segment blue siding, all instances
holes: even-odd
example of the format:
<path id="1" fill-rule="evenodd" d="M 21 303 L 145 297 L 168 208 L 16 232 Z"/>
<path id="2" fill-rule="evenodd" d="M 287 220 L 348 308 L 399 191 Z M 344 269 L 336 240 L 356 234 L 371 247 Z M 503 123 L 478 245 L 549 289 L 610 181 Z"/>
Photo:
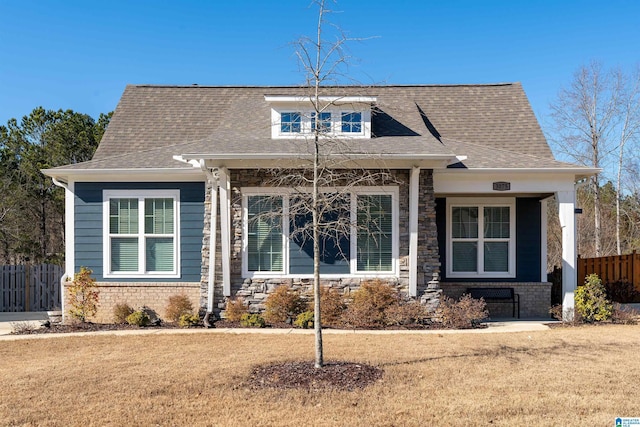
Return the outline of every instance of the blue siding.
<path id="1" fill-rule="evenodd" d="M 75 262 L 76 270 L 83 266 L 91 269 L 96 280 L 103 281 L 119 281 L 123 279 L 103 279 L 103 255 L 102 194 L 103 190 L 152 189 L 175 189 L 180 190 L 180 210 L 181 270 L 179 279 L 151 279 L 155 282 L 173 282 L 177 281 L 192 282 L 199 282 L 201 277 L 201 255 L 204 221 L 204 209 L 205 185 L 201 182 L 189 182 L 185 183 L 75 183 L 75 219 L 74 223 L 75 239 Z M 150 279 L 124 279 L 129 282 L 144 282 Z"/>
<path id="2" fill-rule="evenodd" d="M 516 277 L 507 279 L 499 278 L 500 282 L 539 282 L 541 267 L 540 263 L 541 253 L 541 205 L 538 198 L 516 198 Z M 438 233 L 438 242 L 441 265 L 441 281 L 448 282 L 446 275 L 446 198 L 436 198 L 436 222 Z M 455 278 L 448 281 L 462 282 L 487 282 L 493 281 L 497 279 L 463 279 Z"/>

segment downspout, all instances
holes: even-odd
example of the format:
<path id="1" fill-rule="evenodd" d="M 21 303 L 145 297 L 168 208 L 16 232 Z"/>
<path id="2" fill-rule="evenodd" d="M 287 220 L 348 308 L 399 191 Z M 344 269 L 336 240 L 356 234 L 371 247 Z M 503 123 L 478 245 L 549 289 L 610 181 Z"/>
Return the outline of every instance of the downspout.
<path id="1" fill-rule="evenodd" d="M 214 301 L 215 262 L 217 233 L 217 193 L 218 181 L 211 170 L 206 165 L 205 161 L 201 158 L 200 163 L 200 169 L 204 172 L 211 187 L 211 212 L 209 250 L 208 265 L 209 263 L 208 274 L 207 303 L 207 309 L 203 321 L 205 327 L 208 328 L 212 327 L 210 319 L 213 313 Z"/>
<path id="2" fill-rule="evenodd" d="M 65 318 L 65 288 L 64 286 L 66 282 L 73 278 L 74 272 L 72 267 L 70 272 L 69 266 L 72 264 L 73 259 L 68 259 L 69 255 L 73 258 L 76 254 L 72 253 L 70 255 L 66 249 L 68 234 L 70 231 L 68 228 L 68 222 L 67 218 L 70 213 L 65 209 L 65 258 L 65 271 L 60 280 L 60 300 L 61 307 L 60 307 L 62 314 L 62 321 L 64 324 Z M 65 205 L 67 204 L 68 194 L 71 191 L 68 184 L 60 181 L 54 177 L 52 177 L 53 184 L 64 189 L 65 191 Z"/>

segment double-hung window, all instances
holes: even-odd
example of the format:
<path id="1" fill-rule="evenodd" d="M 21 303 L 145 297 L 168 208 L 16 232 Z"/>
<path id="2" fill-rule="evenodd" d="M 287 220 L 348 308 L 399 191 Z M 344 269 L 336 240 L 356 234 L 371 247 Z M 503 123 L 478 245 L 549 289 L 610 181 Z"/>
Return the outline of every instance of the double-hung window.
<path id="1" fill-rule="evenodd" d="M 515 277 L 515 200 L 511 198 L 488 199 L 484 200 L 455 199 L 447 199 L 448 210 L 447 233 L 448 238 L 447 267 L 447 276 L 452 278 L 475 277 L 499 278 L 504 277 Z"/>
<path id="2" fill-rule="evenodd" d="M 179 277 L 179 241 L 178 237 L 179 223 L 179 190 L 104 190 L 103 195 L 104 246 L 104 277 Z"/>
<path id="3" fill-rule="evenodd" d="M 398 187 L 366 187 L 347 193 L 331 192 L 331 206 L 324 209 L 321 215 L 320 242 L 320 271 L 324 276 L 365 275 L 393 275 L 397 274 L 398 220 Z M 312 215 L 304 206 L 307 195 L 277 192 L 265 193 L 265 189 L 243 188 L 244 218 L 243 271 L 244 277 L 263 276 L 287 276 L 303 277 L 313 275 L 313 248 Z"/>

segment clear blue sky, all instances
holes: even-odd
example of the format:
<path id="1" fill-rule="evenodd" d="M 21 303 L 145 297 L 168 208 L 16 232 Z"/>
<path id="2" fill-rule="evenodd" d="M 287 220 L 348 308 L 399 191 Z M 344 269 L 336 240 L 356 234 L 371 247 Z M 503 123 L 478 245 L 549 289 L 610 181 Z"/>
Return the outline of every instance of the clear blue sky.
<path id="1" fill-rule="evenodd" d="M 301 36 L 314 34 L 316 15 L 307 0 L 251 1 L 97 1 L 0 0 L 0 125 L 13 117 L 20 118 L 36 107 L 71 109 L 97 117 L 99 113 L 113 110 L 126 84 L 279 85 L 298 84 L 302 81 L 290 43 Z M 568 85 L 575 70 L 592 60 L 601 60 L 606 67 L 620 66 L 628 70 L 640 61 L 640 0 L 592 0 L 416 1 L 341 0 L 335 8 L 343 12 L 331 18 L 353 37 L 377 37 L 351 45 L 351 53 L 360 60 L 351 70 L 362 83 L 402 84 L 522 82 L 542 125 L 548 120 L 548 106 L 562 86 Z"/>

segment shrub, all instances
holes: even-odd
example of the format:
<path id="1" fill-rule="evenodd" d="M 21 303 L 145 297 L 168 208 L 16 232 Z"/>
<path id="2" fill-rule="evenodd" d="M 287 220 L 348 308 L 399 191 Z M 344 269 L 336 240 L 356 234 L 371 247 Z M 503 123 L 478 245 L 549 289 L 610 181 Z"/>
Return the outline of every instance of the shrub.
<path id="1" fill-rule="evenodd" d="M 595 274 L 591 274 L 586 277 L 584 285 L 578 287 L 575 293 L 575 311 L 580 314 L 581 318 L 588 323 L 592 323 L 598 321 L 604 321 L 610 319 L 613 311 L 612 303 L 607 299 L 605 287 L 599 277 Z"/>
<path id="2" fill-rule="evenodd" d="M 196 326 L 199 324 L 200 320 L 199 315 L 195 314 L 187 313 L 181 315 L 178 322 L 179 326 L 184 328 Z"/>
<path id="3" fill-rule="evenodd" d="M 40 327 L 34 326 L 33 322 L 27 321 L 19 321 L 15 322 L 10 323 L 13 334 L 30 334 L 36 331 Z"/>
<path id="4" fill-rule="evenodd" d="M 619 304 L 614 304 L 611 319 L 612 322 L 618 324 L 637 324 L 640 314 L 637 310 L 629 308 L 625 309 Z"/>
<path id="5" fill-rule="evenodd" d="M 248 307 L 246 306 L 241 298 L 229 299 L 226 305 L 225 313 L 225 317 L 227 320 L 235 322 L 240 321 L 243 315 L 248 313 Z"/>
<path id="6" fill-rule="evenodd" d="M 126 322 L 131 325 L 135 325 L 140 327 L 147 326 L 150 322 L 150 317 L 143 308 L 139 310 L 135 311 L 126 318 Z"/>
<path id="7" fill-rule="evenodd" d="M 265 302 L 264 320 L 270 323 L 275 323 L 286 322 L 290 323 L 301 313 L 306 310 L 306 303 L 302 298 L 300 292 L 292 289 L 287 286 L 279 286 L 268 297 Z"/>
<path id="8" fill-rule="evenodd" d="M 320 295 L 321 307 L 320 309 L 322 325 L 336 326 L 339 324 L 341 316 L 346 308 L 346 305 L 343 297 L 337 289 L 323 286 L 320 289 Z"/>
<path id="9" fill-rule="evenodd" d="M 608 299 L 614 302 L 623 303 L 636 303 L 640 302 L 640 293 L 634 286 L 634 284 L 627 281 L 618 281 L 610 283 L 605 283 L 606 292 Z"/>
<path id="10" fill-rule="evenodd" d="M 70 309 L 69 314 L 74 318 L 84 323 L 88 317 L 95 315 L 97 311 L 99 298 L 99 294 L 95 283 L 95 279 L 91 277 L 92 271 L 82 266 L 80 272 L 75 274 L 73 282 L 68 288 Z"/>
<path id="11" fill-rule="evenodd" d="M 246 327 L 254 327 L 265 328 L 265 319 L 258 314 L 254 314 L 246 313 L 241 317 L 240 322 L 241 326 Z"/>
<path id="12" fill-rule="evenodd" d="M 488 312 L 486 309 L 486 305 L 483 299 L 475 299 L 467 294 L 463 294 L 458 301 L 448 297 L 443 297 L 436 311 L 436 317 L 442 324 L 445 328 L 462 329 L 475 328 L 480 326 L 481 322 L 488 317 Z"/>
<path id="13" fill-rule="evenodd" d="M 379 280 L 363 282 L 359 289 L 353 292 L 353 298 L 347 309 L 343 314 L 341 320 L 349 326 L 358 328 L 375 327 L 383 326 L 387 324 L 386 316 L 385 312 L 392 306 L 400 304 L 401 299 L 398 291 L 393 287 Z"/>
<path id="14" fill-rule="evenodd" d="M 293 322 L 295 326 L 305 329 L 312 328 L 314 324 L 314 312 L 312 311 L 306 311 L 301 313 L 296 317 L 296 318 L 294 322 Z"/>
<path id="15" fill-rule="evenodd" d="M 407 300 L 398 304 L 390 305 L 385 311 L 385 324 L 391 326 L 421 325 L 426 323 L 428 318 L 430 317 L 426 307 L 415 300 Z"/>
<path id="16" fill-rule="evenodd" d="M 552 306 L 549 310 L 550 315 L 555 319 L 561 321 L 566 324 L 579 324 L 583 322 L 579 314 L 572 308 L 568 309 L 567 318 L 570 320 L 566 320 L 564 317 L 563 307 L 561 303 L 556 305 Z"/>
<path id="17" fill-rule="evenodd" d="M 114 323 L 118 324 L 122 324 L 127 323 L 126 321 L 127 317 L 133 313 L 134 309 L 126 303 L 119 303 L 114 306 L 113 311 L 113 319 Z"/>
<path id="18" fill-rule="evenodd" d="M 186 295 L 182 294 L 174 295 L 169 298 L 167 306 L 165 310 L 165 315 L 168 321 L 173 322 L 178 322 L 181 316 L 185 314 L 193 314 L 193 306 L 191 302 Z"/>

